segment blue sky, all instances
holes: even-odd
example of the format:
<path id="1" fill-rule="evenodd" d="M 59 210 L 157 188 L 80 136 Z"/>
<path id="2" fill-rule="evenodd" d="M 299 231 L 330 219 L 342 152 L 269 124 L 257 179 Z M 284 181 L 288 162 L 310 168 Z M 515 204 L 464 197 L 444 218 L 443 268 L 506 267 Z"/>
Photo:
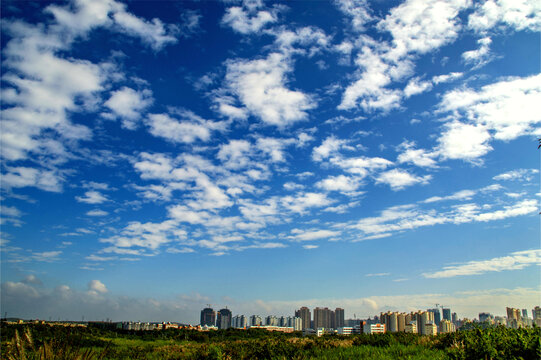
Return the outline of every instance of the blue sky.
<path id="1" fill-rule="evenodd" d="M 534 0 L 364 1 L 205 2 L 78 0 L 67 2 L 2 1 L 2 99 L 1 164 L 2 312 L 21 317 L 198 322 L 199 311 L 207 302 L 217 308 L 228 306 L 234 313 L 290 315 L 299 306 L 345 307 L 347 317 L 366 317 L 388 310 L 408 311 L 446 305 L 463 317 L 474 317 L 483 310 L 503 315 L 506 306 L 530 309 L 541 301 L 540 283 L 539 152 L 535 150 L 541 131 L 541 97 L 540 54 L 541 6 Z"/>

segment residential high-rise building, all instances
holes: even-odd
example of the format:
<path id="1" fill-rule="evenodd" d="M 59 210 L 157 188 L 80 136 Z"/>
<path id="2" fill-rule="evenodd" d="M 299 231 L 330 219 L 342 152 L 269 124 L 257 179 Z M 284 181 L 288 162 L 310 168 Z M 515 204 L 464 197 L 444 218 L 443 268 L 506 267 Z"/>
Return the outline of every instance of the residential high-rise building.
<path id="1" fill-rule="evenodd" d="M 528 313 L 527 309 L 522 309 L 522 317 L 523 319 L 527 319 L 528 317 Z"/>
<path id="2" fill-rule="evenodd" d="M 520 320 L 521 317 L 519 309 L 511 308 L 507 307 L 506 309 L 508 322 L 509 321 L 512 320 Z"/>
<path id="3" fill-rule="evenodd" d="M 294 331 L 302 331 L 302 319 L 299 317 L 294 317 L 292 321 L 292 326 L 289 326 L 294 328 Z"/>
<path id="4" fill-rule="evenodd" d="M 423 335 L 427 335 L 427 331 L 425 325 L 428 324 L 434 324 L 434 313 L 429 311 L 419 311 L 415 313 L 414 313 L 417 326 L 418 333 Z M 431 332 L 434 329 L 430 328 Z"/>
<path id="5" fill-rule="evenodd" d="M 334 312 L 335 321 L 334 328 L 341 328 L 345 326 L 345 318 L 344 309 L 340 308 L 336 308 Z"/>
<path id="6" fill-rule="evenodd" d="M 327 323 L 326 322 L 326 308 L 322 308 L 316 307 L 313 311 L 313 322 L 314 320 L 313 328 L 315 329 L 328 327 Z"/>
<path id="7" fill-rule="evenodd" d="M 451 316 L 451 320 L 456 326 L 458 322 L 458 317 L 456 313 L 454 311 Z"/>
<path id="8" fill-rule="evenodd" d="M 411 321 L 411 322 L 405 325 L 405 330 L 403 330 L 407 333 L 417 333 L 417 326 L 416 321 Z"/>
<path id="9" fill-rule="evenodd" d="M 479 322 L 485 322 L 492 323 L 494 318 L 492 314 L 488 313 L 479 313 Z"/>
<path id="10" fill-rule="evenodd" d="M 541 307 L 537 306 L 533 309 L 532 310 L 532 316 L 533 320 L 532 323 L 534 323 L 537 327 L 541 327 Z"/>
<path id="11" fill-rule="evenodd" d="M 443 319 L 451 321 L 452 320 L 451 317 L 451 310 L 448 308 L 443 308 L 442 311 L 443 315 Z"/>
<path id="12" fill-rule="evenodd" d="M 433 323 L 426 323 L 424 326 L 424 333 L 421 334 L 425 335 L 437 335 L 438 330 L 437 326 Z"/>
<path id="13" fill-rule="evenodd" d="M 279 320 L 276 316 L 272 315 L 270 315 L 265 318 L 265 325 L 270 326 L 279 326 Z"/>
<path id="14" fill-rule="evenodd" d="M 397 317 L 398 323 L 398 332 L 403 332 L 405 331 L 406 319 L 406 314 L 404 313 L 399 313 Z"/>
<path id="15" fill-rule="evenodd" d="M 532 317 L 534 320 L 537 319 L 541 318 L 541 308 L 540 306 L 536 306 L 533 310 L 532 308 Z"/>
<path id="16" fill-rule="evenodd" d="M 439 308 L 436 308 L 432 309 L 427 310 L 431 312 L 434 314 L 434 323 L 438 326 L 441 320 L 441 316 Z"/>
<path id="17" fill-rule="evenodd" d="M 334 312 L 326 307 L 322 308 L 316 307 L 314 310 L 314 329 L 323 328 L 328 329 L 333 328 L 335 320 L 334 319 Z"/>
<path id="18" fill-rule="evenodd" d="M 391 332 L 397 332 L 398 330 L 398 313 L 389 311 L 386 313 L 380 313 L 380 319 L 381 323 L 386 325 L 386 331 Z"/>
<path id="19" fill-rule="evenodd" d="M 232 327 L 235 328 L 246 328 L 247 326 L 247 320 L 245 316 L 243 315 L 237 315 L 232 318 Z"/>
<path id="20" fill-rule="evenodd" d="M 215 325 L 216 315 L 215 311 L 212 308 L 208 307 L 209 308 L 205 308 L 201 311 L 200 324 L 202 326 L 206 325 L 209 326 L 213 326 Z"/>
<path id="21" fill-rule="evenodd" d="M 220 329 L 227 329 L 231 327 L 232 315 L 231 311 L 229 309 L 225 308 L 220 310 L 219 310 L 217 315 L 216 326 Z"/>
<path id="22" fill-rule="evenodd" d="M 455 325 L 449 320 L 444 319 L 442 320 L 441 321 L 439 327 L 439 332 L 442 333 L 448 333 L 456 331 Z"/>
<path id="23" fill-rule="evenodd" d="M 253 315 L 249 317 L 251 318 L 250 319 L 249 324 L 251 326 L 261 326 L 262 324 L 262 318 L 258 315 Z"/>
<path id="24" fill-rule="evenodd" d="M 311 328 L 311 313 L 308 307 L 301 307 L 299 310 L 295 311 L 295 317 L 300 317 L 302 322 L 302 330 Z"/>

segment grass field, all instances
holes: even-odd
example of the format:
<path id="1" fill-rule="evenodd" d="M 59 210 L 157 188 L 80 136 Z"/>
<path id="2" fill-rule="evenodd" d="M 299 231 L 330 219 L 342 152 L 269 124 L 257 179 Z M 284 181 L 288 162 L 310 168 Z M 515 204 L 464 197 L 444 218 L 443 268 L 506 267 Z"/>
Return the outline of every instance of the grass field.
<path id="1" fill-rule="evenodd" d="M 26 325 L 15 325 L 1 324 L 1 351 L 3 359 L 61 359 L 65 360 L 116 359 L 327 359 L 512 359 L 541 359 L 541 332 L 539 328 L 511 329 L 500 327 L 483 329 L 477 328 L 450 334 L 442 334 L 430 337 L 403 333 L 368 335 L 305 337 L 298 333 L 286 334 L 268 332 L 264 330 L 234 330 L 200 332 L 192 330 L 138 331 L 109 330 L 92 327 L 67 327 L 38 324 Z"/>

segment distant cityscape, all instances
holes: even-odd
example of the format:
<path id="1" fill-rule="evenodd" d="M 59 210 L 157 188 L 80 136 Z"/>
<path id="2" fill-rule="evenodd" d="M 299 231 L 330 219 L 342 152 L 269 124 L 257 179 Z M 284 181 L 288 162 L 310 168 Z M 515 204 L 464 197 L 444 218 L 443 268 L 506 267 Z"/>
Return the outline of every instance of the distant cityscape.
<path id="1" fill-rule="evenodd" d="M 178 329 L 188 329 L 200 331 L 207 331 L 232 329 L 263 329 L 268 331 L 291 332 L 300 331 L 305 335 L 315 335 L 320 336 L 326 334 L 348 335 L 365 333 L 370 334 L 392 332 L 416 333 L 423 335 L 433 335 L 452 332 L 462 329 L 468 329 L 476 325 L 483 327 L 490 326 L 504 326 L 515 329 L 524 327 L 541 326 L 541 307 L 537 306 L 531 310 L 531 317 L 528 316 L 528 310 L 506 307 L 506 316 L 495 316 L 489 313 L 482 312 L 474 319 L 465 318 L 459 319 L 456 313 L 445 307 L 436 307 L 431 309 L 408 312 L 389 311 L 364 319 L 345 319 L 345 312 L 343 308 L 330 309 L 326 307 L 316 307 L 312 311 L 306 306 L 294 311 L 293 316 L 281 316 L 269 315 L 264 317 L 257 315 L 247 316 L 240 314 L 234 316 L 231 310 L 226 307 L 216 311 L 209 305 L 200 312 L 200 323 L 195 325 L 172 322 L 140 322 L 128 321 L 114 322 L 108 319 L 104 321 L 75 321 L 63 321 L 25 320 L 5 317 L 1 320 L 10 323 L 36 323 L 66 326 L 88 326 L 135 331 Z"/>
<path id="2" fill-rule="evenodd" d="M 500 325 L 512 328 L 529 327 L 535 325 L 541 327 L 541 309 L 538 305 L 533 309 L 531 319 L 528 315 L 528 309 L 506 308 L 507 316 L 495 316 L 489 313 L 479 313 L 478 319 L 458 318 L 457 314 L 449 308 L 437 307 L 431 309 L 414 311 L 409 313 L 393 311 L 386 312 L 367 319 L 344 319 L 344 308 L 333 309 L 317 307 L 312 311 L 307 307 L 302 307 L 294 312 L 294 316 L 277 316 L 271 315 L 264 317 L 257 315 L 247 316 L 243 315 L 234 315 L 230 309 L 224 308 L 217 312 L 209 305 L 201 311 L 199 328 L 204 331 L 233 328 L 241 329 L 262 328 L 271 331 L 281 331 L 286 332 L 301 331 L 307 335 L 337 334 L 376 333 L 395 332 L 418 333 L 424 335 L 453 332 L 460 328 L 469 324 Z"/>

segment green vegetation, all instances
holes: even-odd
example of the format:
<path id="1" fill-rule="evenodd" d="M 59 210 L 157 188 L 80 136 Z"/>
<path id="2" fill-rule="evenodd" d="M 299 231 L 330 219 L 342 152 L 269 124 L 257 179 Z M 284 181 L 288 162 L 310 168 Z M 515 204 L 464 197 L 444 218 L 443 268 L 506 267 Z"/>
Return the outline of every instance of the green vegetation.
<path id="1" fill-rule="evenodd" d="M 1 354 L 4 359 L 61 359 L 65 360 L 122 359 L 327 359 L 514 359 L 541 359 L 541 328 L 509 329 L 504 327 L 478 328 L 430 337 L 402 333 L 346 336 L 328 335 L 321 337 L 304 337 L 299 333 L 286 334 L 261 330 L 235 330 L 200 332 L 193 330 L 133 331 L 106 329 L 94 327 L 67 327 L 42 324 L 3 324 L 1 326 Z"/>

